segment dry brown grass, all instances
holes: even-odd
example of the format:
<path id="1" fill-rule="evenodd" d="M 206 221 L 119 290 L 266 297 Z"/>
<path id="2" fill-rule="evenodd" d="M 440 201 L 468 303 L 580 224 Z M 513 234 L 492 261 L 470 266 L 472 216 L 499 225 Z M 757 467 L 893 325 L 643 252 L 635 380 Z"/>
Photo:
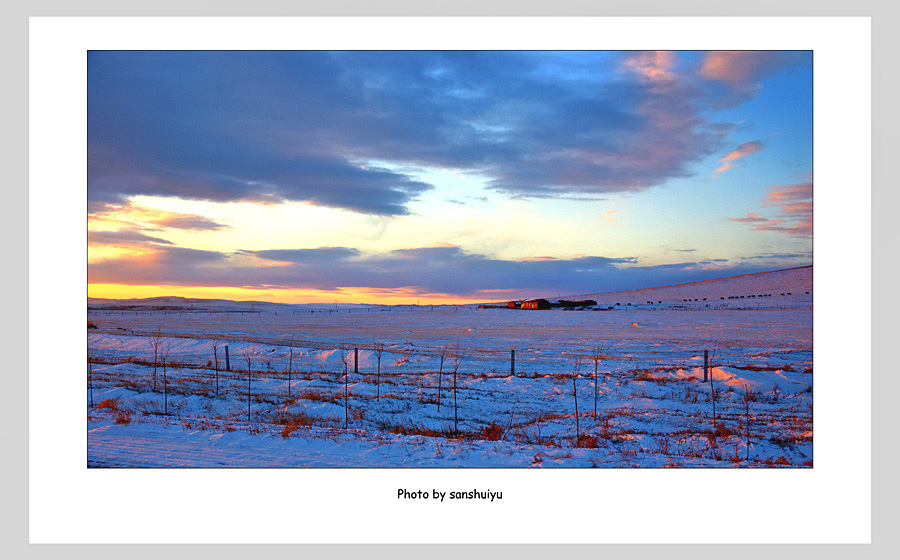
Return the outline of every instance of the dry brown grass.
<path id="1" fill-rule="evenodd" d="M 302 412 L 295 413 L 287 413 L 280 416 L 278 422 L 284 425 L 281 434 L 283 438 L 287 439 L 301 427 L 309 427 L 313 425 L 315 421 L 314 418 Z"/>
<path id="2" fill-rule="evenodd" d="M 112 411 L 118 411 L 118 399 L 107 398 L 102 400 L 97 406 L 96 408 L 101 409 L 108 409 Z"/>
<path id="3" fill-rule="evenodd" d="M 339 403 L 339 396 L 334 392 L 326 392 L 313 389 L 303 389 L 298 397 L 299 399 L 310 400 L 318 402 L 324 402 Z"/>
<path id="4" fill-rule="evenodd" d="M 504 431 L 503 427 L 493 422 L 488 426 L 481 428 L 480 435 L 481 439 L 489 441 L 497 441 L 501 439 Z"/>

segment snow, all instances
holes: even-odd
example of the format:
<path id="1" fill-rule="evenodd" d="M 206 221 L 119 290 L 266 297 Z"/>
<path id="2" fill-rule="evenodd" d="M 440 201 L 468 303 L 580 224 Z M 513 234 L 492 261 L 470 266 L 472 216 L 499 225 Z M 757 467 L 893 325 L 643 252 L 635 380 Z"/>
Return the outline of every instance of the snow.
<path id="1" fill-rule="evenodd" d="M 225 304 L 216 301 L 212 312 L 195 300 L 193 311 L 91 309 L 89 319 L 99 328 L 88 330 L 93 407 L 89 406 L 88 459 L 91 466 L 416 467 L 565 467 L 812 466 L 812 306 L 675 309 L 671 307 L 605 311 L 523 311 L 452 306 L 347 307 L 336 311 L 314 306 L 281 306 L 256 313 L 228 312 Z M 776 279 L 750 275 L 755 287 L 780 288 Z M 703 350 L 710 352 L 710 381 L 703 382 Z M 779 274 L 795 286 L 800 273 Z M 727 289 L 740 288 L 740 281 L 731 279 Z M 710 282 L 693 288 L 708 293 Z M 232 371 L 225 371 L 225 346 Z M 711 389 L 717 392 L 713 419 Z M 251 371 L 248 416 L 248 365 Z M 576 429 L 584 446 L 576 446 Z"/>

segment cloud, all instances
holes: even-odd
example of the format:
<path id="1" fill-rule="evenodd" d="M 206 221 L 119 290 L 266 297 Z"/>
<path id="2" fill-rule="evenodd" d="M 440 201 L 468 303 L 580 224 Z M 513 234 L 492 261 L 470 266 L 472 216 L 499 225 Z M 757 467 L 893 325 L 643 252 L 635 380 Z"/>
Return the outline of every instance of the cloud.
<path id="1" fill-rule="evenodd" d="M 115 257 L 88 264 L 88 283 L 109 283 L 141 285 L 236 285 L 234 280 L 228 283 L 222 283 L 221 279 L 234 272 L 223 266 L 229 257 L 224 253 L 176 247 L 164 247 L 156 246 L 152 251 Z M 214 281 L 210 284 L 197 281 L 203 278 Z"/>
<path id="2" fill-rule="evenodd" d="M 788 226 L 778 230 L 795 236 L 806 237 L 811 237 L 813 232 L 813 187 L 812 180 L 800 183 L 788 185 L 778 185 L 772 186 L 766 196 L 765 205 L 777 207 L 780 211 L 780 215 L 788 222 Z"/>
<path id="3" fill-rule="evenodd" d="M 731 169 L 734 167 L 734 162 L 741 158 L 752 154 L 763 149 L 765 145 L 760 141 L 751 141 L 742 143 L 735 149 L 731 151 L 719 160 L 723 164 L 713 173 L 718 174 Z"/>
<path id="4" fill-rule="evenodd" d="M 754 212 L 750 212 L 746 217 L 740 218 L 727 218 L 731 221 L 746 223 L 766 223 L 772 221 L 767 218 L 763 217 Z"/>
<path id="5" fill-rule="evenodd" d="M 302 202 L 363 213 L 387 216 L 409 214 L 409 205 L 433 186 L 417 177 L 415 168 L 444 168 L 484 177 L 490 189 L 515 197 L 591 195 L 646 189 L 693 173 L 692 165 L 717 151 L 734 125 L 710 120 L 708 86 L 723 83 L 729 86 L 765 78 L 778 65 L 744 62 L 735 66 L 712 60 L 701 67 L 702 78 L 673 52 L 629 53 L 589 52 L 368 51 L 316 52 L 91 51 L 88 57 L 88 181 L 90 201 L 118 203 L 134 195 L 167 196 L 210 201 Z"/>
<path id="6" fill-rule="evenodd" d="M 760 216 L 752 211 L 746 217 L 738 218 L 728 218 L 728 220 L 741 223 L 752 224 L 754 230 L 761 231 L 787 231 L 783 219 L 772 219 Z"/>
<path id="7" fill-rule="evenodd" d="M 88 232 L 88 244 L 95 245 L 130 246 L 148 244 L 158 244 L 173 245 L 172 242 L 161 238 L 150 236 L 135 230 L 120 230 L 118 231 L 92 231 Z"/>
<path id="8" fill-rule="evenodd" d="M 698 71 L 698 76 L 717 88 L 715 105 L 721 109 L 735 106 L 754 98 L 763 89 L 762 80 L 791 67 L 803 67 L 810 68 L 812 61 L 811 52 L 807 51 L 710 51 L 705 54 Z"/>
<path id="9" fill-rule="evenodd" d="M 310 249 L 268 250 L 252 251 L 241 251 L 241 253 L 252 255 L 256 257 L 272 261 L 298 263 L 326 263 L 336 261 L 342 261 L 357 257 L 362 253 L 358 249 L 343 247 L 321 247 Z"/>
<path id="10" fill-rule="evenodd" d="M 126 197 L 138 195 L 161 196 L 220 202 L 241 201 L 264 203 L 278 203 L 288 201 L 302 201 L 321 206 L 347 209 L 366 214 L 399 215 L 408 213 L 406 205 L 418 195 L 433 187 L 402 174 L 382 169 L 364 169 L 338 158 L 322 157 L 288 157 L 262 153 L 261 149 L 251 146 L 244 155 L 195 153 L 191 165 L 165 166 L 155 164 L 143 165 L 124 160 L 128 157 L 121 153 L 107 154 L 89 146 L 89 195 L 101 201 L 118 202 Z"/>
<path id="11" fill-rule="evenodd" d="M 93 52 L 89 54 L 89 162 L 89 197 L 112 203 L 137 194 L 220 201 L 240 200 L 273 203 L 292 200 L 374 214 L 391 215 L 407 213 L 406 204 L 431 186 L 403 174 L 376 168 L 361 169 L 337 138 L 345 126 L 366 128 L 378 124 L 359 112 L 365 110 L 359 86 L 341 83 L 342 70 L 327 53 L 249 52 Z"/>
<path id="12" fill-rule="evenodd" d="M 811 237 L 813 232 L 813 205 L 812 200 L 813 186 L 811 181 L 788 185 L 774 185 L 770 187 L 764 202 L 764 206 L 776 208 L 777 218 L 769 218 L 761 216 L 754 212 L 750 212 L 746 217 L 738 218 L 727 218 L 731 221 L 752 224 L 753 229 L 760 231 L 770 231 L 779 232 L 798 237 Z"/>
<path id="13" fill-rule="evenodd" d="M 189 231 L 213 231 L 217 230 L 228 229 L 230 226 L 218 223 L 210 219 L 197 215 L 178 214 L 176 215 L 171 215 L 157 219 L 152 221 L 153 224 L 163 228 L 177 229 Z"/>
<path id="14" fill-rule="evenodd" d="M 786 260 L 803 259 L 811 262 L 812 256 L 812 252 L 805 252 L 803 253 L 771 253 L 742 257 L 741 260 Z"/>
<path id="15" fill-rule="evenodd" d="M 148 284 L 159 285 L 321 290 L 325 292 L 347 290 L 372 294 L 401 292 L 410 295 L 442 294 L 460 297 L 491 297 L 500 293 L 507 297 L 552 297 L 558 294 L 582 294 L 657 286 L 708 279 L 714 273 L 725 277 L 724 270 L 737 274 L 765 270 L 746 263 L 731 265 L 724 259 L 710 259 L 706 261 L 642 267 L 634 257 L 613 258 L 598 256 L 587 256 L 568 259 L 536 257 L 514 260 L 497 259 L 467 251 L 455 246 L 406 248 L 373 255 L 363 255 L 354 248 L 341 247 L 268 251 L 247 251 L 231 254 L 159 246 L 149 253 L 118 256 L 89 265 L 89 281 L 93 283 Z M 259 266 L 257 261 L 247 260 L 248 255 L 278 265 Z"/>
<path id="16" fill-rule="evenodd" d="M 766 196 L 766 204 L 773 206 L 781 206 L 784 211 L 789 212 L 796 212 L 796 210 L 788 210 L 798 205 L 811 204 L 813 192 L 813 186 L 811 181 L 789 185 L 775 185 L 770 188 Z"/>
<path id="17" fill-rule="evenodd" d="M 100 226 L 122 229 L 143 229 L 147 231 L 156 231 L 161 228 L 170 229 L 179 229 L 189 231 L 213 231 L 231 228 L 201 215 L 165 211 L 140 205 L 132 202 L 117 204 L 98 201 L 90 201 L 88 208 L 88 219 L 93 227 Z"/>
<path id="18" fill-rule="evenodd" d="M 624 59 L 624 66 L 629 70 L 637 73 L 652 81 L 669 81 L 677 78 L 672 70 L 677 61 L 677 54 L 672 51 L 650 51 L 636 53 Z"/>
<path id="19" fill-rule="evenodd" d="M 545 261 L 560 260 L 556 257 L 548 256 L 536 256 L 532 257 L 525 257 L 520 260 L 524 261 Z"/>

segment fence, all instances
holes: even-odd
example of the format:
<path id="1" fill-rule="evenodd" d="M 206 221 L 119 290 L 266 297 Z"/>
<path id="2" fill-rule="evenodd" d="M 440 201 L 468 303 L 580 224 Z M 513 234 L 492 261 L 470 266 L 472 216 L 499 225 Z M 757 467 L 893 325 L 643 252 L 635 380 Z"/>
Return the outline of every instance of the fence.
<path id="1" fill-rule="evenodd" d="M 131 405 L 131 413 L 180 417 L 187 425 L 215 419 L 219 426 L 237 422 L 281 428 L 286 438 L 303 425 L 420 435 L 490 439 L 514 438 L 516 442 L 558 445 L 566 441 L 577 447 L 596 447 L 598 436 L 622 443 L 635 429 L 624 422 L 640 422 L 630 405 L 649 400 L 660 404 L 656 414 L 665 417 L 681 438 L 728 438 L 732 433 L 727 426 L 750 430 L 750 418 L 741 401 L 723 398 L 724 388 L 714 387 L 705 367 L 692 358 L 703 351 L 617 354 L 610 350 L 583 348 L 559 349 L 552 355 L 513 349 L 426 346 L 391 348 L 377 343 L 358 345 L 320 340 L 241 337 L 214 340 L 186 335 L 165 338 L 165 348 L 154 356 L 148 343 L 143 355 L 120 350 L 91 348 L 89 381 L 92 397 L 103 403 L 94 388 L 120 388 L 149 397 L 147 405 Z M 778 427 L 787 418 L 808 414 L 811 431 L 812 396 L 789 399 L 778 394 L 762 397 L 755 409 L 753 438 L 779 437 L 788 442 L 794 436 Z M 738 356 L 719 352 L 706 365 L 721 365 Z M 198 340 L 208 346 L 191 345 L 181 354 L 169 352 L 173 346 Z M 692 375 L 676 380 L 663 374 L 682 368 Z M 668 446 L 668 434 L 654 434 L 661 444 Z M 329 355 L 331 362 L 318 362 L 310 356 Z M 749 460 L 749 434 L 745 457 Z"/>

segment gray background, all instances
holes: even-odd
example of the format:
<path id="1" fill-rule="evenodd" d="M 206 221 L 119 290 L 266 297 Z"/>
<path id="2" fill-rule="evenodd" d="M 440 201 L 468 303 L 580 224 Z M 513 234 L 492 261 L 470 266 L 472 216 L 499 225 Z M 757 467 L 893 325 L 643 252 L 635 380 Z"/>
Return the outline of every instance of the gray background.
<path id="1" fill-rule="evenodd" d="M 3 42 L 2 118 L 4 166 L 12 172 L 3 190 L 7 201 L 2 205 L 6 260 L 3 288 L 11 312 L 2 323 L 5 360 L 3 395 L 24 396 L 14 403 L 7 400 L 2 408 L 4 430 L 0 430 L 0 446 L 3 450 L 2 550 L 12 558 L 161 558 L 177 558 L 214 555 L 218 558 L 351 556 L 357 558 L 426 558 L 495 557 L 538 558 L 553 554 L 616 558 L 637 556 L 659 558 L 794 558 L 811 553 L 817 558 L 884 557 L 897 548 L 893 519 L 897 493 L 891 466 L 897 453 L 888 446 L 872 447 L 872 545 L 328 545 L 28 545 L 28 246 L 26 242 L 28 220 L 28 16 L 191 16 L 195 15 L 274 16 L 414 16 L 872 16 L 873 107 L 873 190 L 872 329 L 873 406 L 872 425 L 873 442 L 894 442 L 891 396 L 897 394 L 897 382 L 886 351 L 897 306 L 887 294 L 896 249 L 888 253 L 897 235 L 888 218 L 897 201 L 896 193 L 885 186 L 889 159 L 898 146 L 891 133 L 898 125 L 897 92 L 897 5 L 877 0 L 846 2 L 830 0 L 807 1 L 759 0 L 751 4 L 702 0 L 633 0 L 612 5 L 600 0 L 460 0 L 427 2 L 423 0 L 335 0 L 311 3 L 266 0 L 205 2 L 181 0 L 156 0 L 151 4 L 93 0 L 81 1 L 41 0 L 2 7 L 0 38 Z M 87 516 L 93 505 L 85 504 Z"/>

